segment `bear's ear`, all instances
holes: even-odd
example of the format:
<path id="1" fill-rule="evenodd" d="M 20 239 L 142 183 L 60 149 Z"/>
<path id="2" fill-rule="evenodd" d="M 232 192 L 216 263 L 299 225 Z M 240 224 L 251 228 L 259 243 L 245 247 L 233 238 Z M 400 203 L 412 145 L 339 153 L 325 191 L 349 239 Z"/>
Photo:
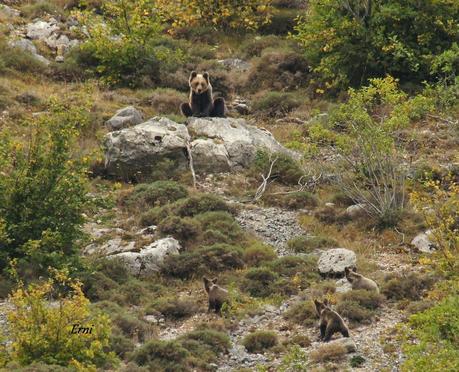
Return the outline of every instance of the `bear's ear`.
<path id="1" fill-rule="evenodd" d="M 190 81 L 197 76 L 197 72 L 196 71 L 192 71 L 190 75 Z"/>
<path id="2" fill-rule="evenodd" d="M 213 284 L 216 284 L 218 279 L 219 278 L 215 278 L 211 280 Z"/>
<path id="3" fill-rule="evenodd" d="M 317 312 L 320 316 L 320 310 L 322 306 L 322 304 L 319 300 L 315 299 L 314 300 L 314 304 Z"/>
<path id="4" fill-rule="evenodd" d="M 348 275 L 350 270 L 349 267 L 345 267 L 345 274 Z"/>
<path id="5" fill-rule="evenodd" d="M 353 272 L 357 273 L 357 268 L 355 267 L 353 267 Z"/>
<path id="6" fill-rule="evenodd" d="M 205 81 L 209 82 L 209 76 L 208 72 L 204 72 L 203 75 L 203 77 L 207 80 Z"/>
<path id="7" fill-rule="evenodd" d="M 328 307 L 330 305 L 328 299 L 324 299 L 323 304 L 323 305 Z"/>
<path id="8" fill-rule="evenodd" d="M 208 291 L 209 293 L 209 285 L 210 281 L 207 277 L 203 277 L 204 286 L 207 293 Z"/>

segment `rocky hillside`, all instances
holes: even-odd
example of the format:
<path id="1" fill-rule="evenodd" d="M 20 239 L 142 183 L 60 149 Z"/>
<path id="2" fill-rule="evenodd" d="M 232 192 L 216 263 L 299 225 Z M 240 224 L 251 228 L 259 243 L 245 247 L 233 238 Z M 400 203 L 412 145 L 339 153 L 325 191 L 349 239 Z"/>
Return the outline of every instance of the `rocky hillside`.
<path id="1" fill-rule="evenodd" d="M 396 0 L 370 7 L 368 2 L 345 6 L 339 1 L 251 0 L 238 5 L 221 2 L 203 12 L 198 2 L 183 0 L 171 7 L 168 1 L 115 1 L 13 0 L 0 3 L 0 259 L 0 325 L 3 332 L 0 365 L 4 371 L 350 371 L 454 371 L 459 369 L 454 331 L 458 326 L 458 291 L 459 75 L 458 35 L 453 33 L 459 8 L 447 1 L 429 2 L 429 9 L 409 1 L 403 7 Z M 226 118 L 183 117 L 179 105 L 188 100 L 190 71 L 209 71 L 214 96 L 226 99 Z M 226 295 L 220 312 L 210 311 L 203 277 L 214 279 Z M 328 343 L 322 338 L 319 326 L 329 315 L 343 319 L 349 338 L 336 331 Z M 354 283 L 346 268 L 370 280 L 370 287 Z M 313 300 L 328 302 L 326 312 L 318 313 Z M 407 24 L 423 24 L 405 31 L 395 13 Z"/>

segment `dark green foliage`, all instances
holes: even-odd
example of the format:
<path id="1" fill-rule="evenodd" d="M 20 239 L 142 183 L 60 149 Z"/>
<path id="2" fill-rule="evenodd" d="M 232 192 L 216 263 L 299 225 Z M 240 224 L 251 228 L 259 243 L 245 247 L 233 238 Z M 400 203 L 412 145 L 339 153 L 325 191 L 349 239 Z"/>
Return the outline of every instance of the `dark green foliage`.
<path id="1" fill-rule="evenodd" d="M 129 338 L 121 334 L 112 334 L 110 338 L 110 349 L 115 352 L 115 354 L 121 358 L 123 358 L 126 356 L 135 349 L 135 345 L 133 341 Z"/>
<path id="2" fill-rule="evenodd" d="M 324 2 L 319 0 L 309 1 L 307 15 L 297 25 L 295 39 L 303 45 L 306 54 L 324 86 L 335 88 L 347 88 L 348 84 L 359 85 L 366 82 L 368 78 L 389 74 L 404 81 L 415 82 L 431 79 L 430 71 L 432 62 L 445 51 L 451 49 L 454 42 L 457 42 L 457 30 L 459 15 L 459 3 L 446 0 L 437 1 L 429 0 L 421 2 L 414 0 L 401 2 L 397 0 L 362 2 L 351 3 L 349 8 L 345 7 L 341 1 L 336 0 Z"/>
<path id="3" fill-rule="evenodd" d="M 350 364 L 352 368 L 356 368 L 359 367 L 365 363 L 366 359 L 360 355 L 356 355 L 352 357 L 350 361 Z"/>
<path id="4" fill-rule="evenodd" d="M 9 259 L 16 258 L 20 260 L 18 267 L 20 273 L 33 271 L 39 275 L 46 275 L 47 267 L 61 267 L 68 264 L 74 270 L 81 266 L 79 262 L 77 239 L 81 238 L 81 225 L 84 220 L 82 214 L 88 202 L 87 191 L 87 181 L 84 162 L 73 156 L 80 129 L 89 123 L 89 112 L 86 107 L 75 107 L 51 100 L 48 106 L 48 112 L 38 117 L 30 122 L 28 139 L 26 143 L 18 142 L 12 138 L 6 130 L 0 134 L 0 168 L 3 172 L 0 178 L 0 243 L 2 247 L 0 254 L 0 268 L 5 268 Z"/>
<path id="5" fill-rule="evenodd" d="M 267 297 L 275 293 L 276 287 L 275 289 L 274 284 L 278 278 L 277 274 L 266 268 L 251 268 L 245 275 L 244 288 L 251 296 L 258 297 Z"/>
<path id="6" fill-rule="evenodd" d="M 305 191 L 299 192 L 294 192 L 286 194 L 268 194 L 263 197 L 263 199 L 267 204 L 272 205 L 283 207 L 289 209 L 299 209 L 304 208 L 313 207 L 317 206 L 318 202 L 316 197 L 309 192 Z"/>
<path id="7" fill-rule="evenodd" d="M 433 284 L 435 279 L 430 275 L 411 272 L 403 276 L 392 275 L 385 278 L 385 281 L 382 286 L 382 292 L 387 298 L 397 300 L 405 299 L 416 300 L 420 299 L 424 291 L 430 288 Z"/>
<path id="8" fill-rule="evenodd" d="M 198 305 L 190 299 L 177 298 L 173 297 L 161 297 L 150 304 L 146 311 L 149 313 L 160 312 L 165 318 L 172 319 L 180 319 L 188 317 L 194 314 L 198 311 Z"/>
<path id="9" fill-rule="evenodd" d="M 259 30 L 261 34 L 267 35 L 271 34 L 276 35 L 286 35 L 290 32 L 292 32 L 295 25 L 295 20 L 298 15 L 298 11 L 294 9 L 282 9 L 276 11 L 271 18 L 271 22 L 267 24 L 260 27 Z"/>
<path id="10" fill-rule="evenodd" d="M 383 296 L 372 291 L 362 290 L 352 290 L 342 294 L 338 304 L 336 310 L 340 315 L 345 317 L 351 321 L 359 322 L 366 321 L 371 321 L 371 320 L 375 314 L 375 310 L 380 307 L 383 301 Z"/>
<path id="11" fill-rule="evenodd" d="M 199 330 L 195 330 L 184 335 L 180 340 L 194 340 L 206 345 L 210 347 L 213 351 L 216 354 L 228 351 L 231 345 L 229 337 L 224 333 L 216 330 L 210 329 L 201 329 Z"/>
<path id="12" fill-rule="evenodd" d="M 233 212 L 233 208 L 224 201 L 219 197 L 214 195 L 208 194 L 200 194 L 178 201 L 171 206 L 172 212 L 182 217 L 190 216 L 191 217 L 203 213 L 212 211 L 216 211 Z"/>
<path id="13" fill-rule="evenodd" d="M 249 38 L 244 41 L 241 45 L 240 49 L 242 54 L 242 57 L 247 59 L 253 57 L 260 56 L 264 50 L 268 48 L 273 49 L 284 49 L 289 50 L 295 43 L 279 36 L 271 35 L 262 36 L 255 38 Z"/>
<path id="14" fill-rule="evenodd" d="M 147 366 L 153 371 L 166 371 L 170 372 L 175 371 L 185 371 L 189 370 L 189 365 L 188 358 L 190 354 L 179 342 L 173 341 L 167 341 L 151 340 L 143 345 L 132 354 L 131 359 L 141 366 Z"/>
<path id="15" fill-rule="evenodd" d="M 226 244 L 216 244 L 216 245 L 205 247 L 188 252 L 184 252 L 178 256 L 171 256 L 166 258 L 163 264 L 162 271 L 165 275 L 186 279 L 216 272 L 220 273 L 225 270 L 242 268 L 244 264 L 242 258 L 242 248 Z"/>
<path id="16" fill-rule="evenodd" d="M 9 46 L 4 40 L 0 39 L 0 47 L 2 51 L 0 58 L 0 72 L 4 73 L 10 70 L 17 71 L 23 73 L 43 73 L 46 71 L 46 67 L 43 63 L 39 61 L 29 52 L 16 47 Z"/>
<path id="17" fill-rule="evenodd" d="M 298 181 L 304 174 L 304 172 L 296 161 L 287 155 L 278 153 L 270 156 L 266 151 L 258 150 L 251 170 L 258 178 L 260 173 L 266 174 L 269 170 L 272 161 L 277 158 L 272 171 L 271 177 L 274 178 L 281 183 L 288 185 L 297 185 Z"/>
<path id="18" fill-rule="evenodd" d="M 170 235 L 181 242 L 181 243 L 186 245 L 186 242 L 196 237 L 200 232 L 200 226 L 199 222 L 189 217 L 181 218 L 177 216 L 170 216 L 163 220 L 162 220 L 158 226 L 159 231 L 165 236 Z"/>
<path id="19" fill-rule="evenodd" d="M 286 92 L 281 92 L 272 91 L 265 93 L 254 101 L 253 106 L 254 110 L 261 115 L 265 115 L 269 117 L 281 117 L 285 116 L 291 111 L 299 107 L 303 103 L 301 99 L 299 99 L 297 94 Z"/>
<path id="20" fill-rule="evenodd" d="M 305 302 L 300 302 L 291 306 L 285 314 L 285 318 L 298 324 L 305 325 L 303 326 L 309 327 L 317 322 L 318 315 L 312 301 L 303 301 Z"/>
<path id="21" fill-rule="evenodd" d="M 278 340 L 276 332 L 267 331 L 259 330 L 261 331 L 256 331 L 245 336 L 242 343 L 249 353 L 261 353 L 268 349 L 272 348 L 278 344 Z"/>
<path id="22" fill-rule="evenodd" d="M 125 199 L 124 203 L 129 207 L 142 210 L 144 210 L 148 208 L 162 206 L 166 204 L 171 203 L 188 196 L 188 192 L 184 186 L 174 181 L 156 181 L 149 184 L 137 184 L 131 194 Z"/>
<path id="23" fill-rule="evenodd" d="M 74 371 L 74 367 L 66 367 L 54 364 L 47 364 L 43 362 L 35 362 L 27 366 L 23 366 L 16 362 L 11 362 L 4 366 L 4 371 L 27 372 L 70 372 Z"/>
<path id="24" fill-rule="evenodd" d="M 291 277 L 296 275 L 300 275 L 303 282 L 306 284 L 314 280 L 319 278 L 316 268 L 316 258 L 312 257 L 287 256 L 283 256 L 271 262 L 268 266 L 275 272 L 282 276 Z"/>
<path id="25" fill-rule="evenodd" d="M 146 212 L 142 213 L 140 217 L 140 224 L 143 226 L 157 225 L 160 221 L 166 218 L 170 212 L 170 210 L 167 206 L 165 207 L 158 207 L 152 208 Z"/>
<path id="26" fill-rule="evenodd" d="M 242 240 L 243 236 L 243 232 L 239 226 L 239 225 L 232 215 L 224 211 L 216 211 L 212 212 L 207 212 L 197 215 L 194 219 L 201 224 L 201 228 L 204 233 L 203 240 L 205 244 L 226 243 L 231 244 L 235 244 Z"/>
<path id="27" fill-rule="evenodd" d="M 265 245 L 261 243 L 256 243 L 245 249 L 243 257 L 245 263 L 249 266 L 259 266 L 263 264 L 271 261 L 277 258 L 277 254 L 271 246 Z"/>
<path id="28" fill-rule="evenodd" d="M 333 239 L 328 237 L 322 236 L 299 236 L 292 239 L 287 242 L 289 248 L 297 253 L 310 253 L 317 249 L 324 248 L 328 248 L 332 247 L 337 246 L 337 242 Z"/>

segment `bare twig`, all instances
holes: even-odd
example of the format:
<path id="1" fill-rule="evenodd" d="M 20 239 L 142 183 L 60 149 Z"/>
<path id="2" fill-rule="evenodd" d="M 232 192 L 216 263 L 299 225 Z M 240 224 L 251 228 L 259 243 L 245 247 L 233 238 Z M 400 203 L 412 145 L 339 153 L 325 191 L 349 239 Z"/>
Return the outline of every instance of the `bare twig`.
<path id="1" fill-rule="evenodd" d="M 194 171 L 193 159 L 190 145 L 187 141 L 186 147 L 187 145 L 187 150 L 189 162 L 189 167 L 192 174 L 193 182 L 193 187 L 196 188 L 197 184 L 195 170 Z"/>
<path id="2" fill-rule="evenodd" d="M 269 170 L 267 176 L 264 176 L 262 173 L 261 176 L 263 180 L 261 184 L 258 188 L 252 201 L 256 201 L 260 199 L 263 195 L 266 190 L 267 185 L 272 173 L 273 167 L 278 158 L 276 157 L 271 162 Z"/>

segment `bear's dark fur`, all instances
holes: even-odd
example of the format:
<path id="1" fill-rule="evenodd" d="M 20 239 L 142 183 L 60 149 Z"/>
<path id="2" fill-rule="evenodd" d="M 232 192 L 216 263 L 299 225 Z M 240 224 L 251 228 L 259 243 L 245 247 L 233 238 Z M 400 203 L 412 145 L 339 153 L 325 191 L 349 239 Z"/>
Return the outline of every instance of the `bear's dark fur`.
<path id="1" fill-rule="evenodd" d="M 181 103 L 181 112 L 187 117 L 193 116 L 194 117 L 225 117 L 225 102 L 223 98 L 219 98 L 213 99 L 212 86 L 209 79 L 209 74 L 206 72 L 199 74 L 197 72 L 193 71 L 190 76 L 189 81 L 190 90 L 189 103 Z"/>
<path id="2" fill-rule="evenodd" d="M 320 317 L 319 325 L 320 331 L 320 338 L 325 342 L 329 342 L 334 333 L 339 332 L 345 337 L 349 337 L 349 331 L 342 318 L 339 314 L 331 309 L 327 300 L 323 302 L 317 301 L 319 300 L 314 300 L 315 307 L 317 312 Z"/>

